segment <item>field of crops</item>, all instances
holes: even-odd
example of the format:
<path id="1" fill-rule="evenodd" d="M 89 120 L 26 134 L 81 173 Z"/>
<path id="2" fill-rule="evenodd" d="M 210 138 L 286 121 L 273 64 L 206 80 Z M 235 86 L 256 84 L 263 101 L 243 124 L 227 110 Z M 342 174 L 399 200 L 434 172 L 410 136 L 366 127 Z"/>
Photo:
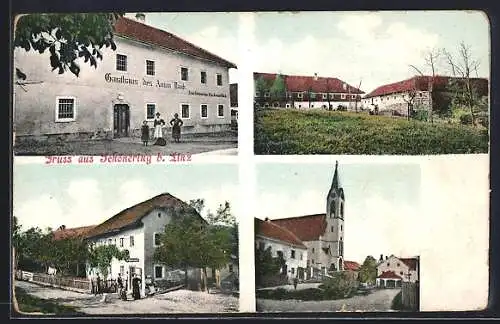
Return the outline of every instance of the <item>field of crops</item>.
<path id="1" fill-rule="evenodd" d="M 319 110 L 309 111 L 274 109 L 255 110 L 254 139 L 254 154 L 402 154 L 406 155 L 443 154 L 488 153 L 489 143 L 488 129 L 456 124 L 432 123 L 393 117 L 381 116 L 374 116 L 363 113 L 329 111 Z"/>

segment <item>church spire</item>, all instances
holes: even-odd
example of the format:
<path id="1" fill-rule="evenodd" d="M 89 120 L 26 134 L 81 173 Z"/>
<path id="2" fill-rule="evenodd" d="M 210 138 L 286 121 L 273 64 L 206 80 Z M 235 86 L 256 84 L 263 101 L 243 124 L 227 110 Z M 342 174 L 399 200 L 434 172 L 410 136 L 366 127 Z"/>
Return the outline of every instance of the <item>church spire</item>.
<path id="1" fill-rule="evenodd" d="M 336 161 L 335 166 L 334 176 L 333 177 L 331 187 L 329 192 L 329 196 L 332 192 L 336 192 L 336 194 L 341 187 L 341 186 L 338 168 L 338 161 Z"/>

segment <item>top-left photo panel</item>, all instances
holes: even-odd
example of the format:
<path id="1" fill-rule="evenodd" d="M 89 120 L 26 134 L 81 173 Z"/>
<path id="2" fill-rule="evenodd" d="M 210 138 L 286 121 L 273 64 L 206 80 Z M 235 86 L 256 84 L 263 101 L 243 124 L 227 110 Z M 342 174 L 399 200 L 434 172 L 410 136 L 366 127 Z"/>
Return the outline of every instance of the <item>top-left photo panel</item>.
<path id="1" fill-rule="evenodd" d="M 237 50 L 238 13 L 69 13 L 65 14 L 39 14 L 19 15 L 14 18 L 13 51 L 13 149 L 16 156 L 140 154 L 192 154 L 237 155 L 238 142 L 237 65 Z"/>

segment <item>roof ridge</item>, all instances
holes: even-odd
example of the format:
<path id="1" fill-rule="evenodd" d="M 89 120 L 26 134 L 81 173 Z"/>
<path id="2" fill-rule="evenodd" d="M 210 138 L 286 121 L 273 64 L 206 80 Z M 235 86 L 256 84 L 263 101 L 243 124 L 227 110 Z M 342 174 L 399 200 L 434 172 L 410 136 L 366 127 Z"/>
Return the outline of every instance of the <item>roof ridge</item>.
<path id="1" fill-rule="evenodd" d="M 297 219 L 302 218 L 318 216 L 326 216 L 326 213 L 319 213 L 315 214 L 311 214 L 299 216 L 294 216 L 283 218 L 274 219 L 270 219 L 271 222 L 283 220 Z"/>
<path id="2" fill-rule="evenodd" d="M 293 238 L 299 242 L 302 247 L 306 247 L 307 248 L 302 240 L 296 235 L 291 231 L 283 227 L 273 223 L 269 221 L 270 222 L 265 221 L 256 217 L 254 218 L 264 223 L 269 224 L 283 231 L 292 236 L 292 238 Z M 290 243 L 289 241 L 288 243 Z"/>
<path id="3" fill-rule="evenodd" d="M 130 18 L 122 16 L 121 19 L 125 19 L 133 23 L 142 25 L 168 35 L 176 38 L 206 53 L 219 59 L 229 65 L 236 67 L 236 64 L 233 63 L 199 46 L 192 43 L 192 42 L 188 41 L 183 38 L 165 30 L 158 28 L 154 27 L 150 25 L 139 22 Z M 189 54 L 195 56 L 197 55 Z"/>

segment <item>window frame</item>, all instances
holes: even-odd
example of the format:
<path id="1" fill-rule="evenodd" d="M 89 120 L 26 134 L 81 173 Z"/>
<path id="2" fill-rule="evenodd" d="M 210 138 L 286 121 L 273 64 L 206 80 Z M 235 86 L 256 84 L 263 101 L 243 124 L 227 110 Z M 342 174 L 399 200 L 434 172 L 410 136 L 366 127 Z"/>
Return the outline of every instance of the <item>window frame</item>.
<path id="1" fill-rule="evenodd" d="M 119 247 L 122 247 L 123 249 L 124 245 L 124 237 L 120 237 L 119 242 Z"/>
<path id="2" fill-rule="evenodd" d="M 200 118 L 203 119 L 208 119 L 208 104 L 204 103 L 203 103 L 201 104 L 200 105 Z M 203 116 L 203 106 L 206 106 L 206 116 Z"/>
<path id="3" fill-rule="evenodd" d="M 216 85 L 220 87 L 221 86 L 223 86 L 223 77 L 222 73 L 216 73 L 216 77 L 215 75 L 216 81 Z M 221 81 L 219 85 L 219 75 L 220 77 L 220 81 Z"/>
<path id="4" fill-rule="evenodd" d="M 225 118 L 224 104 L 218 104 L 217 107 L 217 117 L 220 118 Z M 218 114 L 220 113 L 220 109 L 222 106 L 222 110 L 223 114 L 222 115 Z"/>
<path id="5" fill-rule="evenodd" d="M 186 103 L 180 103 L 179 108 L 180 106 L 180 119 L 184 120 L 188 120 L 191 119 L 191 108 L 190 104 Z M 182 115 L 183 110 L 183 106 L 184 106 L 187 105 L 188 107 L 188 117 L 183 117 L 183 113 Z"/>
<path id="6" fill-rule="evenodd" d="M 153 102 L 146 102 L 145 105 L 146 110 L 145 113 L 145 119 L 149 121 L 151 121 L 155 119 L 155 115 L 157 111 L 157 104 Z M 154 111 L 152 117 L 148 117 L 148 106 L 150 105 L 154 105 Z"/>
<path id="7" fill-rule="evenodd" d="M 179 70 L 180 74 L 180 80 L 182 81 L 189 81 L 189 68 L 188 68 L 184 66 L 180 66 Z M 186 71 L 186 79 L 184 80 L 183 78 L 183 74 L 182 72 L 184 68 Z"/>
<path id="8" fill-rule="evenodd" d="M 346 99 L 346 94 L 345 93 L 341 93 L 341 99 Z"/>
<path id="9" fill-rule="evenodd" d="M 156 64 L 155 60 L 149 59 L 145 59 L 145 62 L 146 76 L 155 76 L 156 74 Z M 148 62 L 152 62 L 153 63 L 152 70 L 152 74 L 149 74 L 148 71 Z"/>
<path id="10" fill-rule="evenodd" d="M 303 97 L 303 93 L 302 92 L 298 92 L 297 94 L 297 98 L 302 99 Z"/>
<path id="11" fill-rule="evenodd" d="M 128 72 L 128 55 L 121 53 L 116 53 L 115 58 L 115 70 L 121 72 Z M 118 69 L 118 57 L 120 56 L 125 57 L 125 68 L 124 70 Z"/>
<path id="12" fill-rule="evenodd" d="M 77 113 L 76 97 L 72 96 L 57 96 L 56 99 L 55 119 L 55 122 L 71 122 L 76 121 Z M 59 110 L 60 106 L 59 105 L 59 101 L 62 99 L 69 99 L 73 100 L 73 117 L 71 118 L 59 118 Z"/>
<path id="13" fill-rule="evenodd" d="M 135 239 L 133 235 L 129 235 L 129 247 L 135 247 Z"/>
<path id="14" fill-rule="evenodd" d="M 153 245 L 154 247 L 158 247 L 161 246 L 161 239 L 159 237 L 160 243 L 160 244 L 157 245 L 156 242 L 156 237 L 157 235 L 161 235 L 162 234 L 158 232 L 154 232 L 153 235 Z"/>
<path id="15" fill-rule="evenodd" d="M 154 279 L 164 279 L 165 277 L 165 270 L 163 265 L 158 264 L 154 264 Z M 161 277 L 157 277 L 156 269 L 158 268 L 161 268 Z"/>
<path id="16" fill-rule="evenodd" d="M 201 70 L 200 73 L 200 84 L 207 85 L 208 81 L 207 76 L 207 72 L 203 70 Z M 203 82 L 203 75 L 204 73 L 204 78 L 205 82 Z"/>

